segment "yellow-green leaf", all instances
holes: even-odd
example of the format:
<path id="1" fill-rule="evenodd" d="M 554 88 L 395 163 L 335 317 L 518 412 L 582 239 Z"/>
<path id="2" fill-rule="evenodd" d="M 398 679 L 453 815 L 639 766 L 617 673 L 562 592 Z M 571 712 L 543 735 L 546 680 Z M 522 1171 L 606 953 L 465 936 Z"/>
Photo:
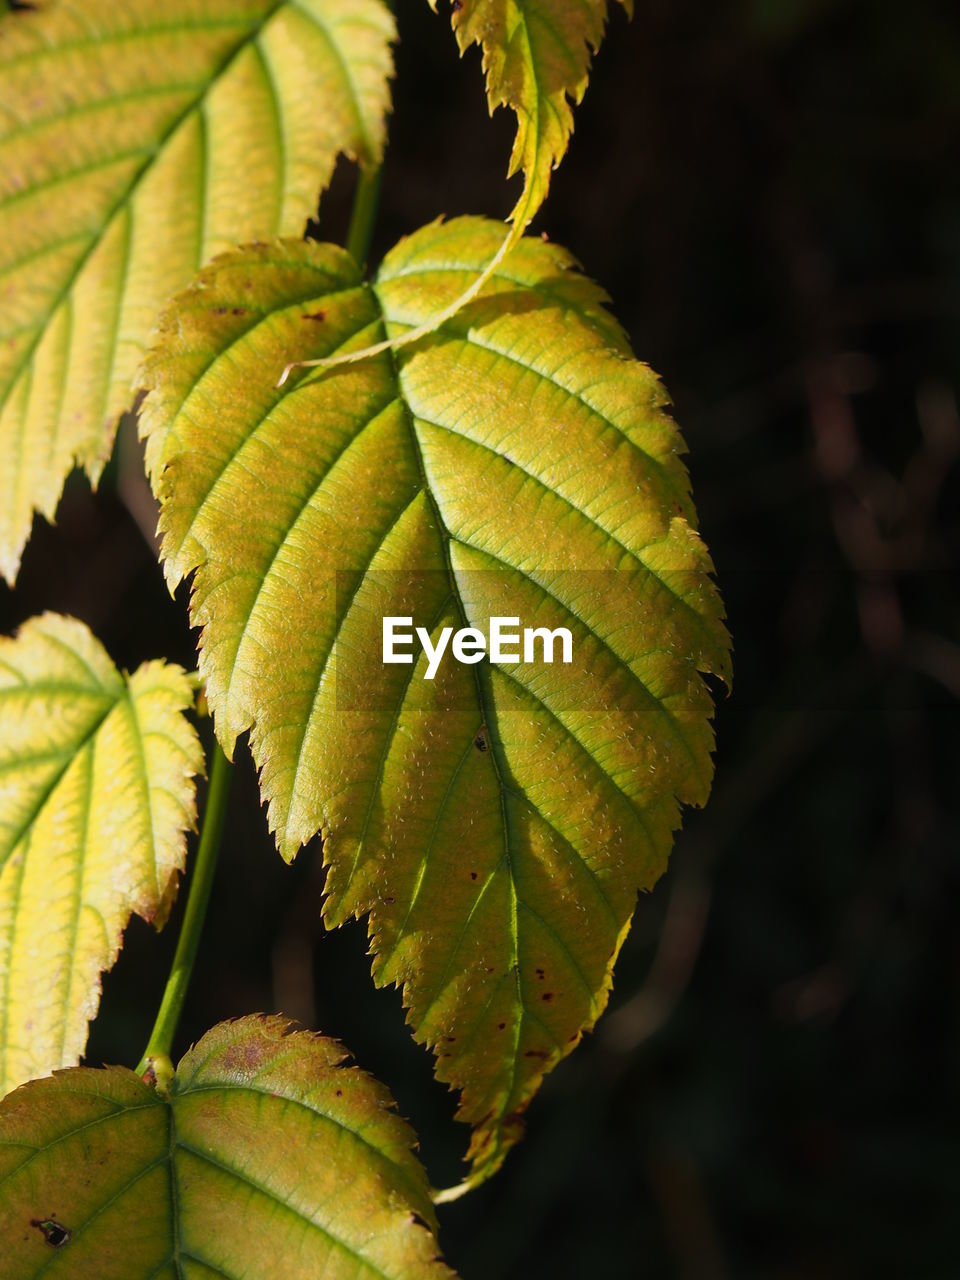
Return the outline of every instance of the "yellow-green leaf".
<path id="1" fill-rule="evenodd" d="M 461 54 L 475 42 L 481 49 L 490 112 L 504 105 L 517 114 L 518 128 L 507 176 L 523 171 L 524 189 L 511 217 L 523 227 L 529 223 L 546 197 L 552 172 L 565 154 L 573 128 L 572 105 L 581 102 L 588 83 L 591 55 L 602 42 L 609 0 L 463 0 L 452 6 L 452 21 Z M 629 13 L 633 0 L 622 0 Z"/>
<path id="2" fill-rule="evenodd" d="M 32 11 L 12 11 L 0 18 L 0 573 L 13 582 L 35 510 L 52 520 L 66 473 L 77 463 L 96 481 L 111 447 L 117 418 L 131 403 L 131 381 L 162 302 L 187 284 L 202 261 L 240 241 L 301 233 L 341 151 L 369 164 L 381 157 L 394 21 L 380 0 L 121 0 L 51 1 Z"/>
<path id="3" fill-rule="evenodd" d="M 219 737 L 228 753 L 248 728 L 272 831 L 287 859 L 320 829 L 328 871 L 325 916 L 331 925 L 368 912 L 376 981 L 401 983 L 415 1033 L 437 1052 L 439 1077 L 462 1090 L 461 1117 L 476 1127 L 472 1151 L 478 1176 L 495 1167 L 517 1133 L 517 1119 L 542 1077 L 594 1022 L 607 1001 L 611 970 L 641 888 L 649 888 L 663 871 L 682 803 L 703 804 L 711 784 L 711 699 L 700 672 L 729 675 L 728 641 L 708 556 L 697 534 L 680 439 L 656 376 L 630 356 L 625 337 L 566 251 L 524 239 L 476 300 L 427 340 L 359 363 L 313 372 L 277 390 L 275 375 L 288 357 L 319 357 L 404 332 L 457 297 L 500 241 L 499 223 L 461 219 L 429 226 L 395 248 L 369 286 L 347 254 L 333 246 L 286 243 L 225 256 L 170 308 L 145 374 L 148 465 L 162 509 L 163 558 L 171 587 L 195 569 L 191 616 L 202 628 L 200 664 Z M 571 667 L 444 663 L 432 682 L 416 667 L 381 664 L 383 614 L 415 616 L 426 627 L 485 625 L 491 613 L 573 628 L 577 658 Z"/>
<path id="4" fill-rule="evenodd" d="M 183 1058 L 164 1098 L 127 1069 L 74 1069 L 26 1085 L 0 1103 L 0 1233 L 3 1275 L 22 1280 L 57 1276 L 77 1280 L 327 1280 L 452 1280 L 453 1273 L 439 1260 L 426 1178 L 413 1153 L 413 1133 L 396 1114 L 388 1092 L 367 1074 L 347 1065 L 345 1052 L 334 1041 L 296 1030 L 280 1018 L 249 1017 L 214 1028 Z"/>
<path id="5" fill-rule="evenodd" d="M 129 677 L 118 672 L 97 639 L 77 620 L 48 614 L 25 623 L 16 638 L 0 638 L 0 1095 L 28 1079 L 77 1062 L 99 1002 L 101 973 L 114 963 L 131 913 L 161 924 L 169 910 L 184 863 L 186 832 L 195 822 L 195 774 L 203 768 L 197 735 L 183 713 L 192 701 L 190 684 L 180 667 L 149 661 Z"/>

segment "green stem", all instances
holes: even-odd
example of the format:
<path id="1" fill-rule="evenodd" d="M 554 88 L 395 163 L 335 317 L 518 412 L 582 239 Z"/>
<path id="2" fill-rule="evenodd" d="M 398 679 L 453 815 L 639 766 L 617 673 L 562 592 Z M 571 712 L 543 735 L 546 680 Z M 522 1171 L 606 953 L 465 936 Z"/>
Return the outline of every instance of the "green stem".
<path id="1" fill-rule="evenodd" d="M 379 201 L 382 179 L 382 165 L 360 168 L 348 232 L 346 248 L 360 267 L 364 267 L 369 252 Z"/>
<path id="2" fill-rule="evenodd" d="M 197 854 L 191 877 L 186 908 L 172 966 L 155 1023 L 137 1073 L 148 1077 L 162 1089 L 172 1074 L 170 1054 L 198 949 L 216 868 L 230 783 L 231 767 L 216 740 L 213 747 L 209 786 Z"/>

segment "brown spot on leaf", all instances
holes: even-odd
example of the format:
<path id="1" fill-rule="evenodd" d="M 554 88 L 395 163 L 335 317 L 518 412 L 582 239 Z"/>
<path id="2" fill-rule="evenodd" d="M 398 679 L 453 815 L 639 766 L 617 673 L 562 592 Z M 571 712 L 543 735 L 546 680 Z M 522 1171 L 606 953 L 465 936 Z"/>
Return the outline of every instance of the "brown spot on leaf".
<path id="1" fill-rule="evenodd" d="M 223 1055 L 223 1065 L 227 1070 L 232 1071 L 256 1070 L 262 1063 L 269 1050 L 268 1047 L 252 1040 L 232 1045 Z"/>
<path id="2" fill-rule="evenodd" d="M 553 998 L 553 992 L 544 992 L 541 996 L 542 1001 L 550 1002 Z"/>
<path id="3" fill-rule="evenodd" d="M 479 874 L 475 871 L 470 871 L 470 877 L 472 881 L 476 881 Z"/>
<path id="4" fill-rule="evenodd" d="M 325 321 L 326 316 L 324 310 L 318 310 L 311 313 L 302 313 L 301 318 L 307 320 L 321 323 Z"/>
<path id="5" fill-rule="evenodd" d="M 549 1054 L 543 1050 L 538 1050 L 533 1049 L 525 1051 L 524 1057 L 544 1060 L 548 1058 Z"/>
<path id="6" fill-rule="evenodd" d="M 235 316 L 242 316 L 246 314 L 246 308 L 237 306 L 232 308 L 231 314 Z"/>
<path id="7" fill-rule="evenodd" d="M 477 750 L 482 753 L 486 752 L 488 748 L 488 743 L 485 729 L 481 728 L 474 740 L 474 744 Z"/>

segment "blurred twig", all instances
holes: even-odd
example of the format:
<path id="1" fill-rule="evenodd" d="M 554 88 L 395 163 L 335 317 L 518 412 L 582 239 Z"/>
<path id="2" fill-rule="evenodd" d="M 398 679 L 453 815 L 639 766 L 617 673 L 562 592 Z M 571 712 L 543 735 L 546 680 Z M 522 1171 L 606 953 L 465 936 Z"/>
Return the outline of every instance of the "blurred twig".
<path id="1" fill-rule="evenodd" d="M 870 670 L 860 661 L 837 673 L 828 685 L 819 684 L 810 705 L 784 717 L 772 730 L 768 727 L 769 709 L 763 708 L 756 718 L 749 738 L 758 744 L 754 753 L 746 762 L 732 765 L 718 780 L 707 814 L 697 822 L 684 842 L 680 867 L 672 889 L 656 952 L 642 988 L 601 1024 L 600 1038 L 605 1048 L 624 1055 L 634 1051 L 666 1023 L 689 985 L 704 939 L 711 899 L 709 870 L 753 814 L 789 780 L 801 763 L 815 752 L 856 705 L 874 682 Z"/>

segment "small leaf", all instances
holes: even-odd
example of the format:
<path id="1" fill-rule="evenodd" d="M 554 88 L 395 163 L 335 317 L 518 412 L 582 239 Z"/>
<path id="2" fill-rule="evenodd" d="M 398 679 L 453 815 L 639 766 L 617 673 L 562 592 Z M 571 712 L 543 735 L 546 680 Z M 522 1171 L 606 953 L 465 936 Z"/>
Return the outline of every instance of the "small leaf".
<path id="1" fill-rule="evenodd" d="M 165 1098 L 125 1068 L 75 1069 L 26 1085 L 0 1103 L 0 1238 L 4 1243 L 4 1275 L 29 1280 L 55 1274 L 77 1280 L 315 1280 L 452 1280 L 452 1273 L 437 1257 L 433 1213 L 424 1172 L 412 1152 L 413 1133 L 395 1113 L 389 1093 L 371 1077 L 346 1063 L 346 1054 L 334 1041 L 295 1030 L 284 1019 L 249 1017 L 214 1028 L 182 1059 Z"/>
<path id="2" fill-rule="evenodd" d="M 573 129 L 572 104 L 580 103 L 587 87 L 591 55 L 602 42 L 609 0 L 461 0 L 452 6 L 452 21 L 461 55 L 475 42 L 481 47 L 490 112 L 504 105 L 517 113 L 518 130 L 510 160 L 508 177 L 522 170 L 525 187 L 510 217 L 523 228 L 530 222 L 547 195 L 551 174 L 566 152 Z M 629 13 L 633 0 L 622 0 Z"/>
<path id="3" fill-rule="evenodd" d="M 664 868 L 682 803 L 703 804 L 712 782 L 711 699 L 700 672 L 729 675 L 729 643 L 706 551 L 698 538 L 680 439 L 655 375 L 631 358 L 624 335 L 566 251 L 524 239 L 476 301 L 428 339 L 400 351 L 305 376 L 279 390 L 272 383 L 289 352 L 310 359 L 411 329 L 459 295 L 499 241 L 501 226 L 476 218 L 423 229 L 391 252 L 371 287 L 340 248 L 290 243 L 226 255 L 170 308 L 147 368 L 142 422 L 153 483 L 162 508 L 163 559 L 171 588 L 193 570 L 192 620 L 202 627 L 200 664 L 220 741 L 228 753 L 248 728 L 277 845 L 288 859 L 320 829 L 329 868 L 324 916 L 331 926 L 368 912 L 376 981 L 401 984 L 415 1034 L 436 1050 L 439 1077 L 462 1090 L 461 1117 L 476 1127 L 472 1153 L 479 1175 L 496 1167 L 518 1132 L 518 1118 L 540 1081 L 600 1015 L 639 888 L 650 888 Z M 381 618 L 416 614 L 425 627 L 485 627 L 492 613 L 572 628 L 577 659 L 573 666 L 443 665 L 434 681 L 423 680 L 424 668 L 382 665 Z"/>
<path id="4" fill-rule="evenodd" d="M 131 382 L 159 308 L 211 255 L 240 241 L 301 234 L 341 152 L 373 164 L 382 154 L 394 22 L 381 0 L 165 0 L 83 0 L 82 6 L 56 2 L 0 17 L 0 573 L 13 583 L 36 510 L 52 520 L 65 476 L 76 463 L 96 481 L 109 454 L 118 417 L 131 403 Z"/>
<path id="5" fill-rule="evenodd" d="M 160 662 L 145 663 L 131 676 L 120 675 L 99 643 L 80 621 L 48 614 L 24 624 L 16 639 L 0 638 L 0 1095 L 27 1079 L 78 1061 L 99 1002 L 101 972 L 113 965 L 131 912 L 161 924 L 169 910 L 185 860 L 186 832 L 195 822 L 195 775 L 203 768 L 202 752 L 195 732 L 183 713 L 192 701 L 190 685 L 182 669 Z"/>

